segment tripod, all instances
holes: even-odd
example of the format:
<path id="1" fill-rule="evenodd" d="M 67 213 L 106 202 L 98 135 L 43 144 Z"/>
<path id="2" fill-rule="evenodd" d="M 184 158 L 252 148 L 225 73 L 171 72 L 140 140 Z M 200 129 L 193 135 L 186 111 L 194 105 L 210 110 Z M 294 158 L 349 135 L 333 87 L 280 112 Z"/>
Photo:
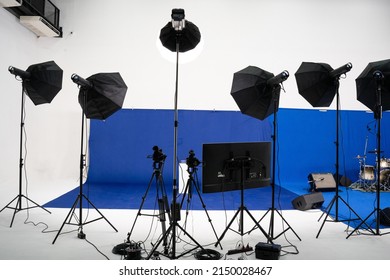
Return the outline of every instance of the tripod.
<path id="1" fill-rule="evenodd" d="M 22 90 L 21 111 L 20 134 L 20 143 L 19 148 L 20 148 L 19 171 L 19 192 L 17 196 L 13 199 L 4 207 L 0 211 L 1 212 L 6 208 L 14 210 L 13 216 L 10 225 L 12 227 L 16 213 L 20 211 L 39 207 L 40 208 L 51 214 L 51 212 L 46 209 L 24 195 L 22 193 L 22 176 L 24 163 L 23 154 L 23 138 L 24 122 L 25 116 L 24 112 L 25 108 L 25 89 L 22 85 Z M 23 197 L 27 202 L 27 207 L 22 207 L 22 201 Z M 16 207 L 9 206 L 16 200 Z M 28 202 L 34 203 L 34 206 L 28 206 Z"/>
<path id="2" fill-rule="evenodd" d="M 244 177 L 245 171 L 245 167 L 253 160 L 249 157 L 239 157 L 231 159 L 232 162 L 239 162 L 238 166 L 240 167 L 240 205 L 236 212 L 220 237 L 215 245 L 215 248 L 219 244 L 224 237 L 226 233 L 229 229 L 233 231 L 242 236 L 254 230 L 252 228 L 249 232 L 244 232 L 244 212 L 248 214 L 248 215 L 252 220 L 255 224 L 255 228 L 257 227 L 263 234 L 272 245 L 273 243 L 271 237 L 269 236 L 256 220 L 244 204 L 244 183 L 245 179 Z M 240 215 L 239 228 L 238 232 L 230 228 L 232 224 L 238 215 Z"/>
<path id="3" fill-rule="evenodd" d="M 119 232 L 103 215 L 88 198 L 83 192 L 83 172 L 86 165 L 85 158 L 86 160 L 86 156 L 84 153 L 84 123 L 85 115 L 84 106 L 80 106 L 82 107 L 81 132 L 81 150 L 80 155 L 79 178 L 80 183 L 79 188 L 79 193 L 77 197 L 59 230 L 52 243 L 53 244 L 55 243 L 63 228 L 66 224 L 75 225 L 79 227 L 78 239 L 85 239 L 86 235 L 83 231 L 83 226 L 98 220 L 103 219 L 117 232 Z M 83 222 L 83 198 L 90 205 L 99 213 L 100 217 L 87 222 Z M 73 216 L 76 216 L 75 213 L 77 206 L 79 206 L 79 215 L 77 224 L 71 222 Z M 82 96 L 82 100 L 86 105 L 86 90 L 81 87 Z"/>
<path id="4" fill-rule="evenodd" d="M 169 220 L 171 220 L 168 203 L 167 196 L 164 184 L 162 175 L 165 157 L 161 160 L 155 160 L 153 164 L 153 172 L 149 182 L 148 186 L 144 195 L 142 198 L 142 201 L 131 229 L 128 234 L 127 241 L 129 244 L 131 241 L 130 239 L 136 223 L 139 216 L 145 216 L 158 217 L 161 223 L 163 236 L 166 232 L 166 223 L 165 225 L 166 220 L 165 213 L 168 213 Z M 147 196 L 151 187 L 153 181 L 155 181 L 156 193 L 156 197 L 159 209 L 159 214 L 142 214 L 141 211 L 145 202 Z M 167 246 L 167 240 L 165 237 L 163 244 L 164 248 Z"/>
<path id="5" fill-rule="evenodd" d="M 336 147 L 336 173 L 335 177 L 336 183 L 336 194 L 332 199 L 325 212 L 320 216 L 319 220 L 321 219 L 323 214 L 326 213 L 326 215 L 320 228 L 316 236 L 317 239 L 320 234 L 325 223 L 329 221 L 334 222 L 341 222 L 358 220 L 362 220 L 360 217 L 352 208 L 339 194 L 339 84 L 340 86 L 339 80 L 340 76 L 338 76 L 333 80 L 336 85 L 336 139 L 335 143 Z M 357 218 L 353 219 L 339 220 L 339 200 L 345 204 L 350 211 L 352 211 Z M 331 220 L 328 220 L 328 217 L 334 205 L 335 205 L 335 218 Z"/>
<path id="6" fill-rule="evenodd" d="M 379 228 L 380 222 L 380 216 L 386 214 L 381 213 L 380 206 L 380 190 L 381 192 L 380 183 L 380 171 L 381 137 L 381 131 L 382 105 L 382 81 L 384 77 L 382 73 L 378 70 L 373 73 L 376 81 L 376 103 L 374 115 L 378 122 L 376 137 L 377 135 L 377 148 L 376 152 L 377 160 L 377 164 L 376 168 L 377 174 L 376 187 L 375 185 L 376 191 L 376 206 L 373 210 L 347 237 L 348 238 L 357 230 L 364 224 L 368 228 L 365 228 L 374 235 L 382 235 Z M 366 224 L 366 221 L 373 215 L 375 215 L 375 230 Z M 389 234 L 389 232 L 383 234 Z"/>
<path id="7" fill-rule="evenodd" d="M 201 196 L 199 186 L 197 172 L 197 167 L 187 159 L 187 167 L 188 165 L 187 171 L 189 175 L 189 177 L 187 181 L 186 186 L 183 193 L 182 200 L 180 204 L 180 209 L 182 209 L 186 196 L 187 196 L 186 216 L 188 216 L 189 210 L 189 205 L 191 201 L 193 194 L 192 195 L 193 189 L 195 189 L 197 193 L 203 208 L 207 216 L 208 220 L 217 239 L 218 239 L 216 232 L 211 219 L 206 208 L 206 206 Z M 221 245 L 220 244 L 220 248 L 223 249 Z"/>
<path id="8" fill-rule="evenodd" d="M 275 240 L 287 231 L 291 229 L 298 239 L 301 241 L 300 237 L 297 234 L 282 215 L 280 211 L 275 208 L 275 189 L 276 183 L 275 185 L 276 155 L 277 131 L 277 113 L 278 107 L 277 109 L 279 97 L 277 96 L 278 92 L 275 86 L 273 88 L 273 97 L 274 111 L 273 128 L 274 126 L 273 135 L 273 153 L 272 158 L 273 156 L 272 179 L 271 185 L 272 191 L 272 197 L 271 208 L 267 210 L 263 216 L 258 223 L 260 223 L 270 212 L 269 236 L 270 240 Z M 282 231 L 278 236 L 274 236 L 274 231 L 275 211 L 282 220 L 288 227 Z"/>

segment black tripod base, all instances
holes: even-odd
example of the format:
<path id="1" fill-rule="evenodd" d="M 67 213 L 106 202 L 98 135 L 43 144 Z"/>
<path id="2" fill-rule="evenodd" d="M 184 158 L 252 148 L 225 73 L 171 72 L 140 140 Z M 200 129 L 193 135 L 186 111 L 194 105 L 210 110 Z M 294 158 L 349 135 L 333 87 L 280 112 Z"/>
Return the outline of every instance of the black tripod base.
<path id="1" fill-rule="evenodd" d="M 172 260 L 173 259 L 178 259 L 186 255 L 199 248 L 204 251 L 206 251 L 202 246 L 202 245 L 195 240 L 192 236 L 188 234 L 184 228 L 180 226 L 177 222 L 172 222 L 169 227 L 164 234 L 159 240 L 153 247 L 152 249 L 145 259 L 148 260 L 153 256 L 154 256 L 157 251 L 157 249 L 161 243 L 162 242 L 168 238 L 169 234 L 171 234 L 173 239 L 177 236 L 174 232 L 177 228 L 181 230 L 183 234 L 184 234 L 190 238 L 196 245 L 191 249 L 179 255 L 176 255 L 176 240 L 172 240 L 171 239 L 172 244 L 172 248 L 171 249 L 166 247 L 164 248 L 164 252 L 160 254 Z"/>
<path id="2" fill-rule="evenodd" d="M 287 221 L 282 215 L 278 209 L 274 208 L 271 208 L 267 210 L 267 211 L 259 221 L 258 223 L 259 223 L 269 214 L 271 215 L 270 220 L 269 230 L 268 234 L 270 239 L 272 240 L 276 240 L 278 238 L 282 235 L 289 230 L 291 230 L 298 239 L 300 241 L 302 241 L 300 237 L 298 235 L 290 225 Z M 280 219 L 288 226 L 282 232 L 275 236 L 274 233 L 275 217 L 275 213 L 279 215 Z M 252 229 L 253 230 L 256 228 Z"/>
<path id="3" fill-rule="evenodd" d="M 370 232 L 369 234 L 379 236 L 390 234 L 390 232 L 382 233 L 381 232 L 379 228 L 379 219 L 381 214 L 379 208 L 376 208 L 353 230 L 346 238 L 347 239 L 357 231 L 357 230 L 362 229 L 366 230 Z M 375 217 L 376 221 L 376 226 L 375 230 L 366 223 L 367 221 L 371 216 L 377 216 Z M 362 228 L 363 225 L 367 226 L 364 228 Z"/>
<path id="4" fill-rule="evenodd" d="M 86 237 L 85 233 L 82 231 L 82 227 L 87 224 L 103 219 L 117 232 L 119 231 L 105 218 L 105 217 L 95 206 L 84 194 L 81 195 L 79 194 L 76 199 L 73 205 L 60 228 L 52 243 L 53 244 L 55 243 L 58 237 L 61 233 L 63 228 L 66 224 L 78 226 L 80 230 L 78 234 L 78 238 L 83 239 L 87 238 Z M 84 199 L 99 213 L 100 217 L 86 222 L 82 222 L 81 211 L 82 213 L 82 207 L 80 207 L 80 213 L 79 222 L 77 223 L 73 223 L 71 222 L 72 218 L 75 214 L 76 209 L 82 199 Z"/>
<path id="5" fill-rule="evenodd" d="M 326 210 L 327 211 L 323 213 L 322 214 L 319 220 L 320 220 L 325 213 L 327 214 L 326 215 L 320 228 L 316 236 L 316 238 L 318 238 L 326 222 L 348 222 L 358 220 L 362 221 L 361 225 L 364 224 L 369 228 L 369 227 L 361 218 L 349 205 L 342 197 L 337 194 L 333 198 L 328 206 Z M 336 207 L 336 214 L 335 219 L 329 220 L 328 218 L 333 207 L 336 202 L 338 203 L 339 198 L 347 207 L 356 217 L 357 218 L 352 219 L 348 219 L 340 220 L 338 216 L 338 204 Z"/>
<path id="6" fill-rule="evenodd" d="M 217 247 L 220 243 L 229 229 L 241 235 L 242 236 L 252 231 L 256 228 L 258 228 L 263 234 L 267 239 L 269 243 L 273 244 L 271 237 L 267 234 L 267 233 L 260 225 L 249 211 L 245 206 L 240 206 L 220 237 L 217 242 L 214 246 Z M 252 220 L 255 224 L 254 228 L 247 232 L 244 232 L 244 228 L 243 215 L 245 213 L 249 214 L 248 215 Z M 240 215 L 240 220 L 239 231 L 232 230 L 230 227 L 238 215 Z"/>
<path id="7" fill-rule="evenodd" d="M 13 216 L 10 225 L 10 227 L 12 227 L 16 213 L 17 213 L 24 210 L 35 208 L 40 208 L 49 213 L 50 214 L 52 213 L 46 209 L 35 202 L 24 195 L 23 194 L 19 194 L 13 199 L 4 207 L 0 210 L 0 212 L 1 212 L 6 209 L 10 209 L 14 210 Z M 30 202 L 35 206 L 22 207 L 22 199 L 24 199 L 28 202 Z M 15 200 L 17 201 L 15 207 L 10 206 Z"/>

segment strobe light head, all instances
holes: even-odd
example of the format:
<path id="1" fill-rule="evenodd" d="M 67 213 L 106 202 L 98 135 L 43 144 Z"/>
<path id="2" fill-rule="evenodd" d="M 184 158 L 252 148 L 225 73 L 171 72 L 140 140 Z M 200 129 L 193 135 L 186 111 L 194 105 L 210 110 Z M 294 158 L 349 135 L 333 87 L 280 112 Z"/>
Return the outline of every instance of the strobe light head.
<path id="1" fill-rule="evenodd" d="M 172 26 L 175 30 L 176 31 L 180 31 L 184 29 L 185 27 L 185 14 L 184 9 L 173 9 L 172 12 L 171 16 L 172 20 Z"/>
<path id="2" fill-rule="evenodd" d="M 286 80 L 289 76 L 289 72 L 286 70 L 284 70 L 284 71 L 277 75 L 267 80 L 267 85 L 274 86 L 278 85 Z"/>
<path id="3" fill-rule="evenodd" d="M 342 75 L 344 75 L 352 69 L 352 63 L 348 63 L 338 68 L 331 71 L 330 72 L 329 74 L 331 78 L 338 78 Z"/>
<path id="4" fill-rule="evenodd" d="M 92 83 L 89 81 L 83 78 L 76 74 L 72 74 L 71 78 L 73 82 L 77 84 L 79 86 L 84 89 L 88 89 L 93 87 Z"/>
<path id="5" fill-rule="evenodd" d="M 8 71 L 13 75 L 20 77 L 22 80 L 26 80 L 30 78 L 31 77 L 31 73 L 17 68 L 12 66 L 9 66 Z"/>
<path id="6" fill-rule="evenodd" d="M 373 78 L 376 80 L 382 80 L 384 77 L 383 73 L 379 70 L 377 70 L 373 72 Z"/>

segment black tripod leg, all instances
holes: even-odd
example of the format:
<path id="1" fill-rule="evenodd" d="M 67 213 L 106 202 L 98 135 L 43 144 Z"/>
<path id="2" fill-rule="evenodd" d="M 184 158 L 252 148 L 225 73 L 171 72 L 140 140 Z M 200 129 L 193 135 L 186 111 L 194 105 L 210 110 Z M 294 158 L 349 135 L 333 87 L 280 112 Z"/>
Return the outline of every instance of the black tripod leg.
<path id="1" fill-rule="evenodd" d="M 342 197 L 339 197 L 342 202 L 352 211 L 357 218 L 357 220 L 361 220 L 363 225 L 364 223 L 368 229 L 371 229 L 371 227 L 367 224 L 364 222 L 363 221 L 361 217 L 352 209 Z"/>
<path id="2" fill-rule="evenodd" d="M 321 215 L 318 220 L 319 221 L 320 221 L 325 213 L 328 213 L 327 217 L 329 215 L 330 211 L 333 206 L 333 205 L 335 202 L 336 196 L 334 196 L 329 204 L 326 208 L 324 212 Z M 326 221 L 326 218 L 325 219 Z"/>
<path id="3" fill-rule="evenodd" d="M 24 195 L 21 196 L 23 197 L 27 200 L 36 205 L 36 206 L 33 208 L 38 207 L 42 209 L 50 214 L 52 213 L 46 209 L 42 206 L 38 204 L 29 198 Z M 32 208 L 34 207 L 30 207 L 28 208 Z"/>
<path id="4" fill-rule="evenodd" d="M 118 231 L 108 220 L 98 209 L 83 193 L 83 196 L 88 203 L 91 204 L 91 205 L 100 215 L 117 233 Z"/>
<path id="5" fill-rule="evenodd" d="M 152 249 L 145 259 L 147 260 L 150 259 L 150 258 L 154 253 L 157 249 L 160 244 L 165 240 L 167 240 L 167 238 L 170 232 L 173 228 L 172 223 L 171 224 L 163 235 L 157 242 L 153 247 Z M 173 242 L 175 242 L 174 240 Z"/>
<path id="6" fill-rule="evenodd" d="M 376 212 L 376 209 L 374 209 L 358 226 L 345 238 L 347 239 L 356 231 L 364 224 L 368 225 L 366 223 L 366 222 L 369 218 L 370 217 Z M 368 227 L 368 230 L 372 232 L 375 236 L 375 233 L 371 227 Z"/>
<path id="7" fill-rule="evenodd" d="M 155 175 L 155 173 L 153 173 L 148 185 L 148 186 L 143 196 L 142 197 L 142 201 L 139 208 L 134 221 L 131 229 L 129 233 L 128 234 L 127 240 L 130 241 L 130 238 L 135 227 L 136 221 L 137 223 L 138 218 L 141 214 L 141 209 L 142 211 L 143 205 L 144 203 L 148 193 L 154 177 Z"/>
<path id="8" fill-rule="evenodd" d="M 38 207 L 44 210 L 50 214 L 52 213 L 40 205 L 35 202 L 24 195 L 18 195 L 13 199 L 4 207 L 0 210 L 1 213 L 5 208 L 13 209 L 14 211 L 13 216 L 11 222 L 10 227 L 12 227 L 16 213 L 20 211 L 33 208 L 37 208 Z M 22 203 L 21 199 L 24 198 L 28 201 L 34 204 L 36 205 L 31 207 L 22 208 Z M 14 207 L 10 207 L 10 206 L 16 199 L 17 201 L 16 206 Z"/>
<path id="9" fill-rule="evenodd" d="M 66 224 L 70 222 L 72 213 L 74 213 L 75 209 L 76 209 L 76 205 L 78 204 L 80 199 L 81 199 L 80 195 L 78 195 L 75 201 L 63 222 L 59 230 L 52 243 L 53 244 L 55 243 L 62 230 L 65 225 Z M 69 221 L 67 223 L 67 221 L 69 217 Z"/>
<path id="10" fill-rule="evenodd" d="M 267 239 L 269 243 L 273 244 L 272 240 L 268 234 L 266 232 L 260 225 L 257 221 L 245 206 L 244 209 L 246 212 L 250 217 L 256 225 Z"/>
<path id="11" fill-rule="evenodd" d="M 7 208 L 12 208 L 8 206 L 10 205 L 17 199 L 18 199 L 19 196 L 16 196 L 15 198 L 10 201 L 7 205 L 3 207 L 0 211 L 1 212 Z M 12 209 L 14 209 L 13 207 Z"/>
<path id="12" fill-rule="evenodd" d="M 19 210 L 18 206 L 19 207 L 21 207 L 21 200 L 20 195 L 18 198 L 17 196 L 17 201 L 14 211 L 12 219 L 10 225 L 10 227 L 12 227 L 15 217 L 16 214 Z"/>
<path id="13" fill-rule="evenodd" d="M 280 236 L 285 232 L 290 229 L 295 235 L 299 240 L 300 242 L 301 240 L 301 239 L 291 226 L 289 224 L 287 221 L 277 209 L 275 209 L 275 210 L 280 217 L 284 222 L 285 223 L 287 224 L 288 228 L 286 229 L 277 236 L 272 239 L 276 239 Z"/>
<path id="14" fill-rule="evenodd" d="M 206 206 L 201 196 L 199 188 L 197 184 L 195 184 L 195 188 L 199 197 L 200 200 L 203 208 L 205 212 L 209 222 L 211 226 L 215 236 L 217 239 L 218 241 L 218 236 L 214 227 L 212 223 L 212 221 L 210 217 L 206 208 Z M 222 251 L 223 248 L 221 244 L 219 244 Z"/>
<path id="15" fill-rule="evenodd" d="M 183 193 L 182 199 L 180 205 L 180 209 L 182 209 L 184 202 L 186 196 L 189 189 L 189 182 L 188 180 L 185 188 L 185 189 Z M 188 199 L 187 202 L 189 202 L 190 198 L 188 195 Z"/>
<path id="16" fill-rule="evenodd" d="M 218 245 L 224 237 L 226 233 L 235 219 L 242 210 L 242 209 L 240 206 L 238 209 L 227 226 L 224 231 L 221 235 L 219 239 L 218 239 L 216 244 L 213 246 L 217 247 Z"/>
<path id="17" fill-rule="evenodd" d="M 317 234 L 316 237 L 317 238 L 318 238 L 326 221 L 335 202 L 335 197 L 334 197 L 329 205 L 328 204 L 327 210 L 326 212 L 322 213 L 322 214 L 319 220 L 317 221 L 319 221 L 324 214 L 325 213 L 326 213 L 326 215 Z"/>
<path id="18" fill-rule="evenodd" d="M 204 250 L 204 248 L 190 235 L 186 232 L 184 228 L 183 228 L 179 225 L 176 226 L 183 231 L 181 232 L 185 232 L 183 233 L 188 236 L 197 246 L 188 251 L 187 251 L 184 253 L 176 257 L 179 258 L 187 254 L 198 248 L 201 248 L 201 250 Z"/>
<path id="19" fill-rule="evenodd" d="M 269 208 L 265 213 L 260 219 L 253 227 L 250 231 L 248 231 L 249 234 L 254 230 L 257 228 L 257 224 L 261 224 L 259 223 L 267 216 L 270 211 L 272 211 L 272 208 Z"/>

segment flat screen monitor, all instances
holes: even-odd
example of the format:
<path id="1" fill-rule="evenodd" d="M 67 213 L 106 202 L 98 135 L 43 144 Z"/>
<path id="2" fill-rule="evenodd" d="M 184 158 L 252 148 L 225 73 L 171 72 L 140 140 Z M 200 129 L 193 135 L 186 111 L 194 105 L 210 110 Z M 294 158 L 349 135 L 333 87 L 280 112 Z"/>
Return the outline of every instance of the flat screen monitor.
<path id="1" fill-rule="evenodd" d="M 271 142 L 243 142 L 241 143 L 211 143 L 203 144 L 202 157 L 202 192 L 206 193 L 221 192 L 239 190 L 243 187 L 244 189 L 270 186 L 271 156 Z"/>

